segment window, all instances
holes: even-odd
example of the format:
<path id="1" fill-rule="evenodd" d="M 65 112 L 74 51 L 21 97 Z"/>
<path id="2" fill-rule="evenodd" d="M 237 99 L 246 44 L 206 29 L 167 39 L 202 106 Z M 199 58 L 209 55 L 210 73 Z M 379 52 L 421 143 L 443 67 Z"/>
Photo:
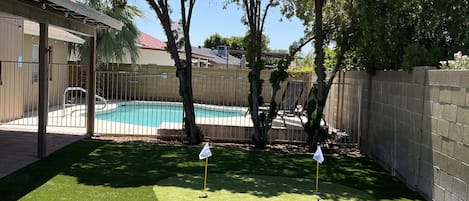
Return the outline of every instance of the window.
<path id="1" fill-rule="evenodd" d="M 32 47 L 32 63 L 33 61 L 32 68 L 32 76 L 31 78 L 33 83 L 35 83 L 39 81 L 39 45 L 35 44 L 33 44 Z"/>
<path id="2" fill-rule="evenodd" d="M 49 58 L 49 80 L 52 81 L 52 76 L 53 72 L 52 74 L 53 70 L 52 67 L 53 67 L 52 62 L 53 64 L 52 60 L 53 62 L 53 47 L 51 46 L 49 46 L 48 56 Z"/>
<path id="3" fill-rule="evenodd" d="M 2 82 L 2 63 L 0 60 L 0 85 L 4 84 Z"/>
<path id="4" fill-rule="evenodd" d="M 32 59 L 33 63 L 32 76 L 32 82 L 35 83 L 39 81 L 39 45 L 35 44 L 33 44 L 32 47 Z M 53 60 L 52 51 L 52 46 L 49 46 L 48 52 L 49 52 L 48 56 L 49 60 L 49 80 L 52 81 L 52 58 Z"/>
<path id="5" fill-rule="evenodd" d="M 163 71 L 160 75 L 160 78 L 163 79 L 167 79 L 168 75 L 168 73 L 164 72 Z"/>

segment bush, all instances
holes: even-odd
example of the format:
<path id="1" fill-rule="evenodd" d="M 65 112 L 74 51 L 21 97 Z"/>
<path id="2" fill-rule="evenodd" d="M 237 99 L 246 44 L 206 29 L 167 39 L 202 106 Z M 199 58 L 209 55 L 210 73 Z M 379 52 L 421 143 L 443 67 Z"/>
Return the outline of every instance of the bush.
<path id="1" fill-rule="evenodd" d="M 305 67 L 295 68 L 289 68 L 287 71 L 288 74 L 290 78 L 296 78 L 309 73 L 313 72 L 313 67 L 307 66 L 303 66 Z"/>
<path id="2" fill-rule="evenodd" d="M 413 43 L 404 48 L 404 53 L 402 65 L 402 68 L 407 71 L 411 71 L 413 67 L 418 66 L 434 66 L 438 65 L 438 61 L 440 58 L 443 52 L 440 48 L 427 48 L 424 46 L 420 44 L 416 43 Z"/>

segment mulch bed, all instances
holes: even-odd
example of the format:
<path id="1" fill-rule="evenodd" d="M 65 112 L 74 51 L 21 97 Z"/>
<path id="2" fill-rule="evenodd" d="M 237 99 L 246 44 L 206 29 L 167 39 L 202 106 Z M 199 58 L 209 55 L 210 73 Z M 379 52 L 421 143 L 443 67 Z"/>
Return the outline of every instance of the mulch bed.
<path id="1" fill-rule="evenodd" d="M 156 137 L 142 136 L 112 136 L 104 135 L 102 136 L 93 136 L 92 140 L 108 141 L 118 143 L 137 143 L 154 144 L 177 145 L 185 145 L 181 141 L 175 140 L 161 140 Z M 355 157 L 363 157 L 363 156 L 357 146 L 353 146 L 347 145 L 347 146 L 335 144 L 329 140 L 322 146 L 322 151 L 326 154 L 334 154 L 347 155 Z M 268 144 L 265 151 L 269 151 L 291 153 L 308 153 L 308 146 L 305 144 L 290 144 L 284 143 L 282 144 Z M 253 150 L 254 148 L 253 144 L 243 143 L 232 143 L 210 142 L 212 147 L 216 147 L 233 148 L 244 150 Z"/>

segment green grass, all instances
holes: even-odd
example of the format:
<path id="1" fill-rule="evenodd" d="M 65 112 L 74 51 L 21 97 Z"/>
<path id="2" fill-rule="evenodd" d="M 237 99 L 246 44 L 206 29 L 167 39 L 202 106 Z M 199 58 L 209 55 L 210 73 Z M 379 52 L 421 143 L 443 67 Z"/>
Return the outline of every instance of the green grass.
<path id="1" fill-rule="evenodd" d="M 329 182 L 320 182 L 320 193 L 315 193 L 315 181 L 307 179 L 295 178 L 276 176 L 254 175 L 216 174 L 210 174 L 207 194 L 208 196 L 206 200 L 211 200 L 215 201 L 224 200 L 261 201 L 261 200 L 278 201 L 292 200 L 297 201 L 313 201 L 317 200 L 330 201 L 340 200 L 349 201 L 374 201 L 374 198 L 362 191 L 341 185 Z M 204 195 L 201 191 L 200 186 L 200 181 L 203 181 L 203 177 L 192 175 L 180 175 L 162 180 L 153 189 L 156 196 L 159 200 L 168 200 L 191 201 L 199 196 Z"/>
<path id="2" fill-rule="evenodd" d="M 200 195 L 203 183 L 202 178 L 205 163 L 197 158 L 200 147 L 174 146 L 167 146 L 148 144 L 119 144 L 90 141 L 79 141 L 51 155 L 12 174 L 0 179 L 0 200 L 80 200 L 171 200 L 171 194 L 184 197 L 178 200 L 195 200 L 192 194 Z M 208 184 L 209 190 L 209 200 L 240 200 L 278 200 L 279 196 L 285 196 L 280 200 L 299 200 L 313 196 L 315 166 L 309 154 L 292 154 L 258 151 L 247 151 L 220 148 L 212 150 L 213 155 L 210 159 Z M 416 194 L 410 191 L 399 181 L 369 160 L 342 156 L 326 156 L 325 161 L 320 169 L 321 190 L 320 198 L 334 200 L 363 200 L 360 198 L 373 198 L 377 200 L 424 200 Z M 253 180 L 242 180 L 238 178 L 253 178 Z"/>

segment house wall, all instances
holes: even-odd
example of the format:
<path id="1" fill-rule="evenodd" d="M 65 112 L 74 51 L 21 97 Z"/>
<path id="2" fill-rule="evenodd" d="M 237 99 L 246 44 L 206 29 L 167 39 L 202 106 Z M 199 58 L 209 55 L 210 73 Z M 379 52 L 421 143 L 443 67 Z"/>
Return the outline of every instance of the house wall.
<path id="1" fill-rule="evenodd" d="M 174 65 L 174 61 L 172 60 L 170 55 L 169 52 L 164 51 L 160 50 L 143 49 L 139 48 L 139 57 L 136 62 L 136 64 L 142 65 L 146 65 L 151 64 L 163 66 L 172 66 Z M 131 64 L 130 54 L 126 54 L 122 61 L 119 63 L 126 64 Z"/>
<path id="2" fill-rule="evenodd" d="M 21 54 L 23 41 L 22 34 L 22 30 L 23 20 L 1 13 L 0 12 L 0 28 L 1 32 L 0 37 L 0 49 L 1 73 L 0 78 L 2 83 L 0 85 L 0 121 L 6 121 L 20 117 L 22 114 L 23 95 L 21 89 L 23 88 L 21 80 L 21 75 L 22 71 L 18 67 L 18 63 L 16 62 Z"/>
<path id="3" fill-rule="evenodd" d="M 68 54 L 68 42 L 60 41 L 53 39 L 49 39 L 49 47 L 52 47 L 52 61 L 50 66 L 52 73 L 50 74 L 52 79 L 49 79 L 49 106 L 54 106 L 62 104 L 63 94 L 64 90 L 68 83 L 68 66 L 67 62 Z M 39 38 L 36 36 L 24 35 L 23 57 L 25 62 L 23 82 L 24 92 L 24 110 L 27 111 L 37 109 L 38 99 L 38 92 L 39 82 L 33 82 L 32 76 L 34 64 L 29 62 L 33 62 L 32 53 L 32 48 L 33 44 L 39 44 Z"/>
<path id="4" fill-rule="evenodd" d="M 39 44 L 37 36 L 23 35 L 23 19 L 0 13 L 0 48 L 0 61 L 2 61 L 1 70 L 0 101 L 0 122 L 10 121 L 19 118 L 28 113 L 37 109 L 38 97 L 38 82 L 33 82 L 32 78 L 33 68 L 36 64 L 32 63 L 32 44 Z M 68 83 L 68 67 L 67 63 L 68 49 L 68 44 L 62 41 L 49 39 L 49 44 L 52 48 L 52 80 L 49 81 L 49 105 L 54 106 L 62 104 L 63 92 Z M 18 62 L 21 55 L 22 62 Z"/>
<path id="5" fill-rule="evenodd" d="M 174 66 L 174 61 L 171 57 L 170 53 L 166 51 L 161 50 L 143 49 L 139 48 L 139 57 L 136 62 L 137 65 L 148 65 L 169 66 Z M 119 63 L 124 65 L 132 63 L 129 54 L 126 54 L 123 59 Z M 222 63 L 215 63 L 217 64 L 212 64 L 211 68 L 216 68 L 225 69 L 227 68 L 226 64 Z M 230 64 L 229 63 L 228 68 L 235 69 L 239 69 L 241 65 L 234 65 Z M 197 68 L 197 65 L 193 65 L 194 68 Z M 180 56 L 184 57 L 183 53 Z M 202 68 L 205 66 L 201 66 Z"/>
<path id="6" fill-rule="evenodd" d="M 343 129 L 347 125 L 357 123 L 357 118 L 346 118 L 346 114 L 357 112 L 356 108 L 351 103 L 361 94 L 360 104 L 364 106 L 359 114 L 362 120 L 359 124 L 362 134 L 359 141 L 362 151 L 385 167 L 410 187 L 418 191 L 429 200 L 443 201 L 452 200 L 469 200 L 469 90 L 469 71 L 445 70 L 432 70 L 428 68 L 415 68 L 412 73 L 400 72 L 378 72 L 373 77 L 361 72 L 352 72 L 342 73 L 335 87 L 331 92 L 330 101 L 336 102 L 335 110 L 331 110 L 333 114 L 326 115 L 330 126 Z M 361 93 L 349 93 L 350 86 L 360 86 Z"/>

